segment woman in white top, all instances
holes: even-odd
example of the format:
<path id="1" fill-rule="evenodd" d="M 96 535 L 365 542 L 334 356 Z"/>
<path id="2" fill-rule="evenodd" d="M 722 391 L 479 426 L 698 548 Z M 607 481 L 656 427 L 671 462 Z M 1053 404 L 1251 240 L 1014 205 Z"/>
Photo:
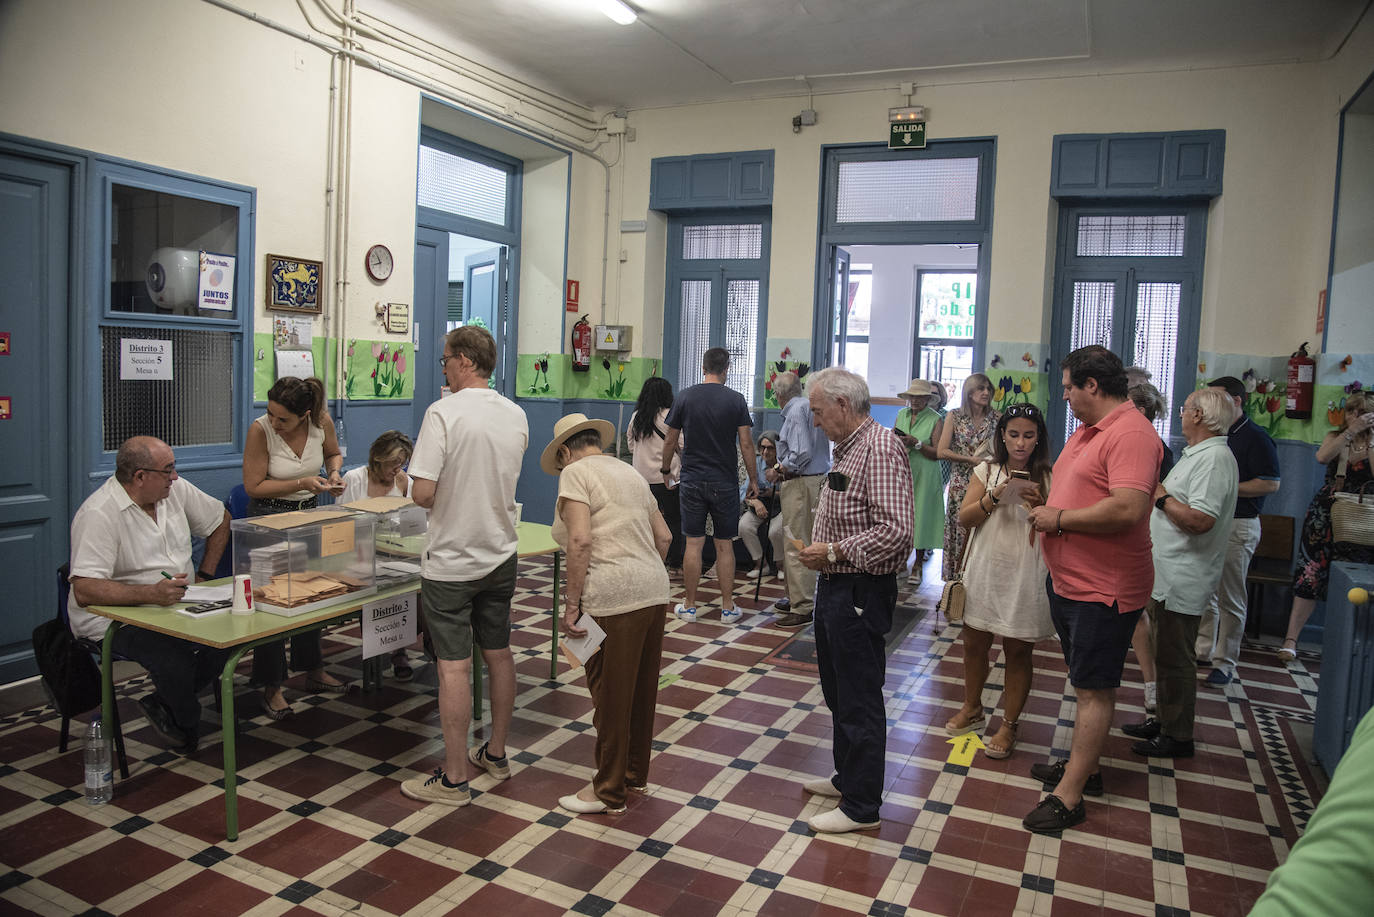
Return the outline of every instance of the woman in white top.
<path id="1" fill-rule="evenodd" d="M 596 731 L 596 771 L 589 787 L 559 799 L 560 806 L 577 814 L 623 813 L 629 791 L 646 793 L 662 646 L 670 586 L 662 561 L 672 537 L 642 476 L 613 456 L 603 454 L 603 445 L 614 441 L 614 427 L 605 420 L 590 420 L 578 412 L 559 420 L 541 458 L 541 469 L 559 476 L 559 492 L 552 535 L 567 554 L 564 606 L 560 623 L 562 632 L 573 639 L 587 634 L 578 621 L 585 612 L 606 632 L 599 650 L 585 662 L 587 686 L 594 703 L 594 724 Z"/>
<path id="2" fill-rule="evenodd" d="M 963 579 L 966 591 L 962 636 L 964 645 L 964 705 L 945 726 L 949 735 L 961 735 L 979 727 L 985 719 L 982 695 L 989 671 L 989 654 L 994 636 L 1001 636 L 1006 661 L 1003 694 L 1003 722 L 997 733 L 984 739 L 987 758 L 1009 758 L 1016 743 L 1019 718 L 1029 694 L 1033 672 L 1032 655 L 1035 642 L 1054 634 L 1045 584 L 1047 574 L 1038 539 L 1031 541 L 1027 508 L 1042 504 L 1051 484 L 1047 432 L 1041 410 L 1033 404 L 1015 404 L 1000 416 L 993 437 L 993 459 L 976 466 L 960 509 L 959 522 L 968 532 L 968 555 Z"/>
<path id="3" fill-rule="evenodd" d="M 389 430 L 378 436 L 371 445 L 367 465 L 352 469 L 343 475 L 344 489 L 337 502 L 343 504 L 374 497 L 398 496 L 409 497 L 411 481 L 404 469 L 413 452 L 413 443 L 409 436 L 398 430 Z M 414 676 L 405 647 L 392 651 L 391 660 L 394 677 L 400 681 L 409 681 Z"/>
<path id="4" fill-rule="evenodd" d="M 644 477 L 672 534 L 672 540 L 665 561 L 670 571 L 679 571 L 682 565 L 685 543 L 681 528 L 679 490 L 665 486 L 661 472 L 663 465 L 663 447 L 667 429 L 665 420 L 674 398 L 672 386 L 665 378 L 655 376 L 646 379 L 629 422 L 627 438 L 634 468 Z M 677 449 L 671 457 L 671 476 L 675 481 L 680 477 L 681 456 L 684 440 L 679 436 Z"/>
<path id="5" fill-rule="evenodd" d="M 341 493 L 344 485 L 340 472 L 343 461 L 332 420 L 325 408 L 323 382 L 317 378 L 282 377 L 269 389 L 267 413 L 249 426 L 243 460 L 243 481 L 249 500 L 248 514 L 253 517 L 315 507 L 319 493 Z M 288 674 L 284 640 L 255 648 L 251 682 L 264 687 L 263 709 L 271 719 L 280 719 L 291 711 L 281 688 Z M 307 685 L 315 691 L 344 691 L 347 687 L 324 670 L 318 630 L 292 638 L 292 670 L 307 672 Z"/>
<path id="6" fill-rule="evenodd" d="M 393 496 L 409 496 L 411 481 L 404 469 L 413 452 L 413 443 L 409 436 L 398 430 L 389 430 L 378 436 L 371 446 L 367 465 L 349 471 L 343 475 L 344 489 L 337 502 L 344 504 L 372 497 Z"/>

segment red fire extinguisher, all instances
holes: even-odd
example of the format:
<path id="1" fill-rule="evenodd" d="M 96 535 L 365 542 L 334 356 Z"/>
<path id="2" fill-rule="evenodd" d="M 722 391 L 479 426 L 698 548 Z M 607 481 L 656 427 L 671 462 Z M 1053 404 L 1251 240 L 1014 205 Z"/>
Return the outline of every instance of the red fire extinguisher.
<path id="1" fill-rule="evenodd" d="M 571 337 L 572 343 L 572 371 L 577 372 L 588 372 L 590 368 L 592 343 L 592 329 L 587 320 L 588 315 L 584 315 L 574 324 Z"/>
<path id="2" fill-rule="evenodd" d="M 1314 389 L 1315 361 L 1308 356 L 1306 341 L 1292 354 L 1287 364 L 1287 379 L 1285 393 L 1285 417 L 1292 419 L 1306 420 L 1311 418 Z"/>

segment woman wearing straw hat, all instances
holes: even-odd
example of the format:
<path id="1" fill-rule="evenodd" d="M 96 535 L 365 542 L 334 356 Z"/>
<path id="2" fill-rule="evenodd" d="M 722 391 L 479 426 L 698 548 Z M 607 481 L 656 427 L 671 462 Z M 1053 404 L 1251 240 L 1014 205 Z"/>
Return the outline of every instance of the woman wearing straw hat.
<path id="1" fill-rule="evenodd" d="M 634 468 L 602 450 L 615 439 L 614 425 L 576 412 L 559 420 L 539 462 L 544 472 L 559 476 L 559 492 L 552 535 L 566 554 L 566 582 L 560 628 L 567 637 L 585 636 L 586 630 L 578 622 L 583 613 L 593 616 L 607 635 L 598 652 L 585 661 L 587 684 L 593 700 L 596 740 L 596 771 L 589 787 L 559 799 L 559 806 L 578 814 L 623 813 L 628 791 L 646 793 L 664 627 L 671 587 L 662 561 L 673 539 L 649 487 Z"/>
<path id="2" fill-rule="evenodd" d="M 913 379 L 906 391 L 901 394 L 908 406 L 899 411 L 893 428 L 899 440 L 907 447 L 912 478 L 915 522 L 910 580 L 913 586 L 922 582 L 922 565 L 925 550 L 941 547 L 943 543 L 945 511 L 943 492 L 944 484 L 937 456 L 939 413 L 930 407 L 934 390 L 927 380 Z"/>

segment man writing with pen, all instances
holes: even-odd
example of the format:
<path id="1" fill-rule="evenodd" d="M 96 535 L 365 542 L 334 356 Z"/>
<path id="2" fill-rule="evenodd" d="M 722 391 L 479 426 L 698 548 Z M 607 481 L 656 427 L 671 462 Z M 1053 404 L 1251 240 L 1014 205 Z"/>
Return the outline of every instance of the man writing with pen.
<path id="1" fill-rule="evenodd" d="M 231 519 L 221 503 L 178 476 L 172 448 L 155 437 L 137 436 L 124 441 L 116 455 L 115 475 L 83 502 L 72 521 L 71 534 L 69 621 L 74 635 L 100 642 L 110 621 L 84 610 L 87 605 L 171 605 L 181 602 L 193 574 L 197 581 L 211 578 L 228 542 Z M 197 747 L 201 709 L 197 694 L 220 673 L 228 652 L 131 625 L 119 628 L 112 643 L 114 652 L 143 666 L 151 676 L 155 691 L 139 699 L 150 725 L 172 751 L 191 755 Z M 207 539 L 199 570 L 192 567 L 192 534 Z"/>

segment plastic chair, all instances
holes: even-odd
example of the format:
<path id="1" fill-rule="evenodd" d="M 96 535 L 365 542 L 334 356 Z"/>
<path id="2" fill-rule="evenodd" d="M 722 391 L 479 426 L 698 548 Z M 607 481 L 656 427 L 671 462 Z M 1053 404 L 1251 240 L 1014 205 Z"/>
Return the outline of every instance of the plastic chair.
<path id="1" fill-rule="evenodd" d="M 249 500 L 245 487 L 241 483 L 234 486 L 224 504 L 232 519 L 241 519 L 246 517 Z M 233 572 L 232 565 L 232 550 L 227 548 L 222 555 L 216 569 L 216 579 L 231 576 Z"/>
<path id="2" fill-rule="evenodd" d="M 65 562 L 57 569 L 57 587 L 59 616 L 62 623 L 70 629 L 68 610 L 68 602 L 70 590 L 69 577 L 69 565 Z M 116 704 L 112 712 L 114 731 L 114 742 L 121 778 L 129 779 L 129 771 L 118 708 Z M 62 714 L 59 736 L 59 753 L 65 753 L 68 747 L 71 717 Z M 103 648 L 91 639 L 78 636 L 77 643 L 93 655 L 98 668 Z M 128 661 L 123 657 L 114 653 L 113 659 Z"/>

